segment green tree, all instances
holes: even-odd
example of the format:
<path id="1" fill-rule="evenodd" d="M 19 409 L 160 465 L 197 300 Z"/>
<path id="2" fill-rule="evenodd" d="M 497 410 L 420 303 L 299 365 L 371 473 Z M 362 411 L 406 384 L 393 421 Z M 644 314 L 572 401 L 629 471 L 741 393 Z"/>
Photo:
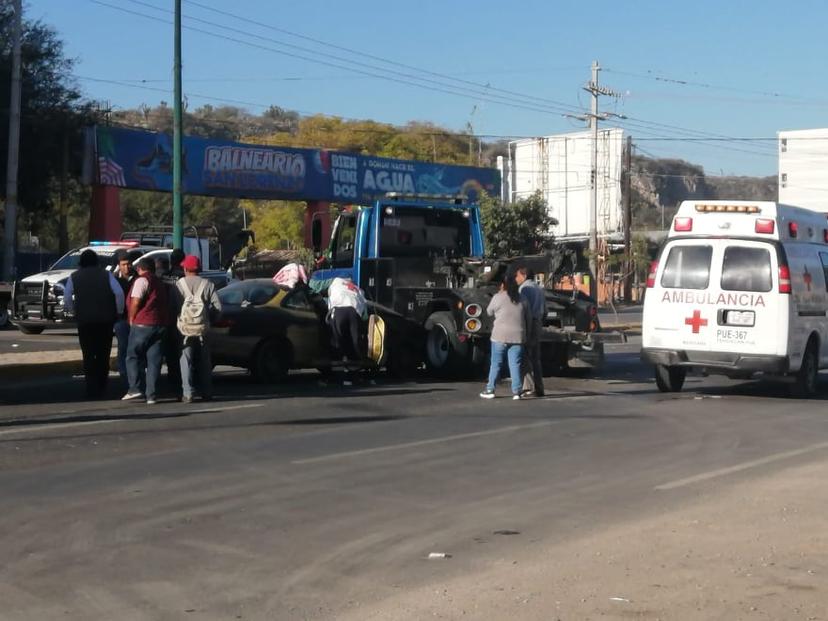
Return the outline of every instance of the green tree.
<path id="1" fill-rule="evenodd" d="M 552 248 L 555 240 L 550 228 L 558 222 L 548 214 L 548 206 L 539 191 L 530 196 L 504 205 L 499 199 L 486 195 L 481 198 L 480 205 L 487 251 L 489 256 L 509 257 L 542 253 Z"/>
<path id="2" fill-rule="evenodd" d="M 277 201 L 257 201 L 243 200 L 240 206 L 250 214 L 249 228 L 255 233 L 255 244 L 258 249 L 298 249 L 304 246 L 304 214 L 305 202 Z"/>
<path id="3" fill-rule="evenodd" d="M 74 61 L 65 55 L 64 45 L 55 30 L 39 21 L 28 20 L 23 17 L 21 122 L 18 185 L 18 197 L 21 208 L 19 227 L 41 237 L 42 245 L 56 243 L 59 237 L 65 245 L 68 232 L 67 215 L 74 211 L 71 201 L 83 196 L 76 183 L 60 182 L 60 178 L 79 177 L 82 145 L 82 127 L 94 116 L 90 106 L 81 102 L 81 94 L 72 77 Z M 0 0 L 0 145 L 0 194 L 5 192 L 9 108 L 13 9 L 10 0 Z M 43 217 L 48 212 L 54 217 Z"/>

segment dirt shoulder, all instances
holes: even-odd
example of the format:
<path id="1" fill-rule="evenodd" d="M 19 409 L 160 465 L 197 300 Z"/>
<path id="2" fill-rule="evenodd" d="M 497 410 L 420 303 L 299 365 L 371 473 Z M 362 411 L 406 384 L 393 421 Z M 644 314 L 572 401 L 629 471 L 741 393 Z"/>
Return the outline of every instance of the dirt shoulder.
<path id="1" fill-rule="evenodd" d="M 537 620 L 641 619 L 683 620 L 788 619 L 817 620 L 828 619 L 828 493 L 828 460 L 733 486 L 721 493 L 708 493 L 700 486 L 696 500 L 680 509 L 671 506 L 670 494 L 664 492 L 665 513 L 563 544 L 553 545 L 538 543 L 532 551 L 518 557 L 493 560 L 483 571 L 400 594 L 375 605 L 360 607 L 336 618 L 349 620 L 440 619 L 506 619 Z"/>

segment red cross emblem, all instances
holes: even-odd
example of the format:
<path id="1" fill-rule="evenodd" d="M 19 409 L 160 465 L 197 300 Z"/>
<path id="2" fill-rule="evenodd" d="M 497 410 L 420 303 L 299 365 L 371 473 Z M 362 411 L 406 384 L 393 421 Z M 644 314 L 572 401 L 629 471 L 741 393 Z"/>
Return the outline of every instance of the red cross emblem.
<path id="1" fill-rule="evenodd" d="M 692 317 L 685 318 L 685 325 L 692 326 L 692 332 L 695 334 L 699 333 L 700 327 L 708 326 L 708 320 L 701 317 L 701 312 L 698 310 L 694 310 Z"/>
<path id="2" fill-rule="evenodd" d="M 811 291 L 812 277 L 808 270 L 806 265 L 803 275 L 803 279 L 806 285 L 809 292 Z"/>

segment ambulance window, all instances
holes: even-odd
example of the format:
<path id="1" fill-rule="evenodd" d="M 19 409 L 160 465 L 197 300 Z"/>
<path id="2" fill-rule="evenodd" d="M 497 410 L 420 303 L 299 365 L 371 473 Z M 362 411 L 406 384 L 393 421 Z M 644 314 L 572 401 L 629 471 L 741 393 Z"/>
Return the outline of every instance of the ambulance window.
<path id="1" fill-rule="evenodd" d="M 772 276 L 770 254 L 767 249 L 741 246 L 730 246 L 725 248 L 721 280 L 721 289 L 731 291 L 742 291 L 765 292 L 770 291 L 772 287 Z"/>
<path id="2" fill-rule="evenodd" d="M 712 246 L 688 245 L 679 245 L 671 247 L 661 280 L 661 286 L 667 288 L 706 289 L 708 285 L 712 250 Z"/>
<path id="3" fill-rule="evenodd" d="M 826 290 L 828 290 L 828 253 L 823 253 L 819 253 L 822 265 L 823 266 L 824 278 L 826 286 Z"/>

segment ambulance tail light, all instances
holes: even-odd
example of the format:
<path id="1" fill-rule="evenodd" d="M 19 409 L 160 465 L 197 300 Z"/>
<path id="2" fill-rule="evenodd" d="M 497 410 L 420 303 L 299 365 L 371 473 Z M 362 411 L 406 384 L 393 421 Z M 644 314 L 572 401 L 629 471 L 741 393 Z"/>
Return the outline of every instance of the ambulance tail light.
<path id="1" fill-rule="evenodd" d="M 755 233 L 760 234 L 773 234 L 775 230 L 775 221 L 772 219 L 757 218 L 755 221 Z"/>
<path id="2" fill-rule="evenodd" d="M 791 294 L 791 288 L 790 271 L 787 265 L 780 265 L 778 269 L 779 288 L 778 286 L 779 293 L 786 294 Z"/>
<path id="3" fill-rule="evenodd" d="M 658 268 L 658 260 L 653 260 L 650 264 L 650 266 L 646 282 L 646 288 L 654 288 L 655 284 L 656 273 Z"/>
<path id="4" fill-rule="evenodd" d="M 693 228 L 693 221 L 691 217 L 675 217 L 673 225 L 674 231 L 679 232 L 691 232 Z"/>
<path id="5" fill-rule="evenodd" d="M 798 232 L 798 224 L 795 222 L 789 222 L 788 225 L 789 236 L 792 238 L 797 238 Z"/>

